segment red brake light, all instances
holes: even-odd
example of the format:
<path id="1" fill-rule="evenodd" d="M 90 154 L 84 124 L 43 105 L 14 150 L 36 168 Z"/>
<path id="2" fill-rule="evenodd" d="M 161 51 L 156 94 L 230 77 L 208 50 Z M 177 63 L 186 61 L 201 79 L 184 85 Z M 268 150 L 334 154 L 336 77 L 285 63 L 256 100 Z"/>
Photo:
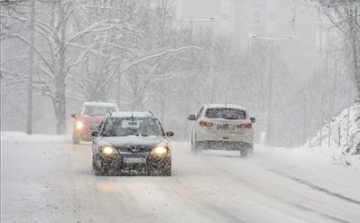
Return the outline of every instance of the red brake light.
<path id="1" fill-rule="evenodd" d="M 200 126 L 205 127 L 211 127 L 215 124 L 209 122 L 201 121 L 199 123 Z"/>
<path id="2" fill-rule="evenodd" d="M 252 127 L 252 123 L 248 123 L 244 124 L 240 124 L 236 126 L 239 128 L 244 128 L 251 129 Z"/>

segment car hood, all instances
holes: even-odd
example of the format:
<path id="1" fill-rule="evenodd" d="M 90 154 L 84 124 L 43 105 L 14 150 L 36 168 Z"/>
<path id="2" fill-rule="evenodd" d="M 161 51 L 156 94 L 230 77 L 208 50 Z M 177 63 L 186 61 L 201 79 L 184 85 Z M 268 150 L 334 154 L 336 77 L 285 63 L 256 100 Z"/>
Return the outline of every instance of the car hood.
<path id="1" fill-rule="evenodd" d="M 99 144 L 106 145 L 110 145 L 116 147 L 127 147 L 132 146 L 149 147 L 161 144 L 166 145 L 168 145 L 168 141 L 164 137 L 152 136 L 145 137 L 141 136 L 128 136 L 124 137 L 103 137 L 99 140 Z"/>

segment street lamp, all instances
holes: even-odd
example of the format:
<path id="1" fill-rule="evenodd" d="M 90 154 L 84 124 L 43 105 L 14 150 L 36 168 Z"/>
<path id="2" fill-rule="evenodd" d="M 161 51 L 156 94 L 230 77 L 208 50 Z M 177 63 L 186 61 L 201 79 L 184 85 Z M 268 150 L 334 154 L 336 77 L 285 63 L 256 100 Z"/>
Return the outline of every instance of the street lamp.
<path id="1" fill-rule="evenodd" d="M 211 22 L 215 20 L 217 20 L 220 18 L 216 17 L 205 18 L 199 19 L 187 19 L 175 18 L 171 16 L 166 16 L 169 18 L 173 20 L 187 22 Z"/>
<path id="2" fill-rule="evenodd" d="M 165 16 L 169 19 L 174 21 L 185 22 L 189 24 L 190 24 L 191 29 L 193 29 L 193 23 L 205 23 L 205 24 L 210 22 L 211 26 L 211 29 L 215 29 L 213 27 L 213 22 L 217 20 L 219 20 L 219 18 L 215 16 L 207 18 L 194 19 L 190 18 L 190 19 L 185 18 L 185 19 L 180 18 L 176 18 L 172 16 Z"/>
<path id="3" fill-rule="evenodd" d="M 294 35 L 291 35 L 287 37 L 263 37 L 256 34 L 249 34 L 249 37 L 252 38 L 256 39 L 269 40 L 273 41 L 280 40 L 288 40 L 295 39 L 298 37 Z"/>
<path id="4" fill-rule="evenodd" d="M 188 22 L 211 22 L 217 19 L 216 17 L 212 17 L 208 19 L 195 19 L 197 20 L 189 19 L 182 19 L 174 18 L 174 20 Z"/>
<path id="5" fill-rule="evenodd" d="M 209 18 L 193 19 L 185 19 L 175 18 L 171 16 L 167 16 L 168 18 L 173 20 L 182 22 L 186 22 L 190 23 L 191 31 L 191 37 L 193 34 L 193 23 L 205 23 L 210 22 L 211 26 L 211 28 L 215 35 L 216 31 L 214 25 L 214 21 L 222 20 L 219 17 L 213 16 Z M 210 66 L 211 84 L 211 89 L 210 100 L 212 104 L 214 100 L 215 76 L 214 67 L 214 55 L 211 55 L 210 62 Z M 212 42 L 213 44 L 213 39 Z"/>
<path id="6" fill-rule="evenodd" d="M 272 135 L 272 97 L 273 91 L 272 93 L 273 83 L 273 64 L 272 62 L 273 60 L 271 56 L 271 60 L 269 64 L 269 90 L 269 95 L 268 102 L 269 106 L 268 107 L 267 126 L 267 143 L 271 145 Z M 268 37 L 260 36 L 256 34 L 248 34 L 249 38 L 262 40 L 267 41 L 275 41 L 290 40 L 298 38 L 294 35 L 291 35 L 287 37 Z M 273 53 L 273 44 L 271 44 L 271 53 Z"/>

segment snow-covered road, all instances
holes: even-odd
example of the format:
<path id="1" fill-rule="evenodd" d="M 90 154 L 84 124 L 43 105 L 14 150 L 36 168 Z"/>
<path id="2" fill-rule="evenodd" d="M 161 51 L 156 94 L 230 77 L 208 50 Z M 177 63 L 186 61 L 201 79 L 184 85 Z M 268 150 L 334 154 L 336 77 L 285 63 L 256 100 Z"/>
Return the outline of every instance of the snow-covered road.
<path id="1" fill-rule="evenodd" d="M 152 222 L 156 223 L 191 222 L 282 223 L 304 222 L 319 223 L 337 222 L 348 223 L 360 223 L 360 171 L 340 166 L 332 165 L 328 160 L 313 154 L 261 146 L 255 146 L 256 153 L 252 159 L 243 159 L 235 152 L 207 152 L 200 156 L 191 155 L 189 142 L 173 142 L 173 176 L 169 177 L 124 176 L 106 177 L 95 176 L 91 169 L 91 144 L 72 145 L 70 138 L 53 136 L 41 137 L 34 136 L 16 140 L 17 137 L 4 137 L 1 143 L 2 189 L 1 223 L 29 222 L 53 223 L 64 222 L 69 223 Z"/>

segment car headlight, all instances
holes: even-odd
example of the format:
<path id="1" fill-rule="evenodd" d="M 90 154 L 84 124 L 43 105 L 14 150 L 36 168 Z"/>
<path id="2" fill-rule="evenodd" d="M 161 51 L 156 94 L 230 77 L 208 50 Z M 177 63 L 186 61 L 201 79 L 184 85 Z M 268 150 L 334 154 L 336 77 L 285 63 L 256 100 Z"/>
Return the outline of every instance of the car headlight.
<path id="1" fill-rule="evenodd" d="M 77 121 L 76 124 L 76 129 L 80 130 L 84 127 L 84 123 L 80 121 Z"/>
<path id="2" fill-rule="evenodd" d="M 155 158 L 162 158 L 166 156 L 168 152 L 168 148 L 165 146 L 157 146 L 151 150 L 150 154 Z"/>
<path id="3" fill-rule="evenodd" d="M 109 146 L 106 146 L 102 148 L 102 153 L 106 155 L 112 155 L 114 153 L 115 149 L 113 147 Z"/>

